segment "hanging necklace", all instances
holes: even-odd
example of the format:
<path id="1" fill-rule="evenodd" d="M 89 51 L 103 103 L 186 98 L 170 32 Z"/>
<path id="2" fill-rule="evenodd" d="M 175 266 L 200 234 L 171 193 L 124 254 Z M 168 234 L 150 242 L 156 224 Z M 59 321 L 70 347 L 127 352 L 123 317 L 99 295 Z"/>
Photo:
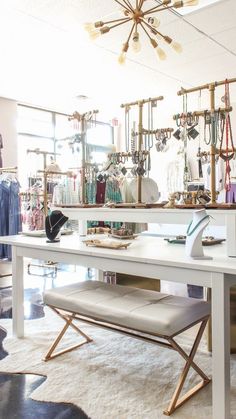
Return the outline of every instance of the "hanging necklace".
<path id="1" fill-rule="evenodd" d="M 210 216 L 208 215 L 207 215 L 201 219 L 191 231 L 190 231 L 193 221 L 191 221 L 188 227 L 187 232 L 187 236 L 191 236 L 196 230 L 203 221 L 208 218 L 209 220 Z"/>
<path id="2" fill-rule="evenodd" d="M 54 232 L 53 231 L 53 228 L 64 218 L 64 214 L 56 223 L 52 225 L 51 223 L 50 216 L 48 218 L 50 229 L 50 233 Z"/>

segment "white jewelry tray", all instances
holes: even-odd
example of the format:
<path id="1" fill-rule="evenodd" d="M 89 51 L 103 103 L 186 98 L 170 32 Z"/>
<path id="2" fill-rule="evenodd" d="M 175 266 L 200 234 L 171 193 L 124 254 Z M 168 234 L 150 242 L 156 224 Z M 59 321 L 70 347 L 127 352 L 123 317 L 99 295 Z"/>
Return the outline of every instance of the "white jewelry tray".
<path id="1" fill-rule="evenodd" d="M 34 237 L 46 237 L 46 233 L 45 230 L 36 230 L 32 231 L 22 232 L 20 234 L 25 236 Z M 66 229 L 61 231 L 61 235 L 68 235 L 73 234 L 73 230 L 69 229 Z"/>

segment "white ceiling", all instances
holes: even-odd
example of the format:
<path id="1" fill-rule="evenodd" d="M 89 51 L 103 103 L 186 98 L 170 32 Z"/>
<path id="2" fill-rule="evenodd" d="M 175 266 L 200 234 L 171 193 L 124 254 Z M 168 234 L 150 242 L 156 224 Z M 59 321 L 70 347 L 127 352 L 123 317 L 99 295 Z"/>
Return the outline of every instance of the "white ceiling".
<path id="1" fill-rule="evenodd" d="M 139 54 L 129 53 L 126 65 L 122 68 L 116 63 L 122 44 L 126 40 L 128 27 L 122 26 L 113 30 L 91 44 L 82 27 L 84 22 L 98 20 L 104 16 L 113 19 L 120 17 L 119 6 L 112 0 L 0 0 L 0 54 L 1 58 L 0 77 L 0 96 L 12 98 L 25 102 L 54 109 L 68 111 L 84 106 L 88 107 L 93 106 L 101 107 L 115 115 L 118 111 L 120 103 L 150 96 L 165 95 L 165 106 L 172 107 L 180 100 L 175 93 L 183 86 L 187 87 L 236 76 L 236 0 L 223 0 L 182 17 L 167 11 L 161 13 L 161 32 L 173 38 L 183 45 L 183 53 L 179 56 L 168 46 L 164 46 L 168 59 L 163 62 L 158 59 L 145 34 L 141 39 L 143 48 Z M 90 99 L 83 105 L 75 102 L 75 97 L 80 94 L 88 95 Z M 231 87 L 232 101 L 236 102 L 236 86 Z M 219 89 L 218 96 L 221 97 L 223 90 Z M 153 0 L 148 0 L 147 3 L 153 4 Z M 202 4 L 207 0 L 199 0 Z"/>

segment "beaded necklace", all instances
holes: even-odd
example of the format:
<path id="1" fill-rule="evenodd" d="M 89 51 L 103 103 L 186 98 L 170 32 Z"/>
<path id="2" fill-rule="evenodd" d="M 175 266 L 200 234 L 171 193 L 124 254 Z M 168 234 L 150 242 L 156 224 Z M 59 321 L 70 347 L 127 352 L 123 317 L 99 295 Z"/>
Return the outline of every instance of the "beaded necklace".
<path id="1" fill-rule="evenodd" d="M 201 219 L 195 226 L 191 231 L 190 231 L 193 221 L 191 221 L 188 227 L 187 232 L 187 236 L 191 236 L 196 230 L 203 221 L 208 218 L 209 220 L 210 216 L 208 215 L 207 215 Z"/>

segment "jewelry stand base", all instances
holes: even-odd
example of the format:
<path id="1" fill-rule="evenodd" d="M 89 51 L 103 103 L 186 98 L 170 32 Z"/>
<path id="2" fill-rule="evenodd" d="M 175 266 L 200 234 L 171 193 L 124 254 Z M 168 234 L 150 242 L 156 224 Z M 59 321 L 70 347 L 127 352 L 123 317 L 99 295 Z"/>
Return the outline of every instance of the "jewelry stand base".
<path id="1" fill-rule="evenodd" d="M 60 242 L 60 239 L 56 239 L 52 240 L 46 240 L 46 243 L 56 243 Z"/>

